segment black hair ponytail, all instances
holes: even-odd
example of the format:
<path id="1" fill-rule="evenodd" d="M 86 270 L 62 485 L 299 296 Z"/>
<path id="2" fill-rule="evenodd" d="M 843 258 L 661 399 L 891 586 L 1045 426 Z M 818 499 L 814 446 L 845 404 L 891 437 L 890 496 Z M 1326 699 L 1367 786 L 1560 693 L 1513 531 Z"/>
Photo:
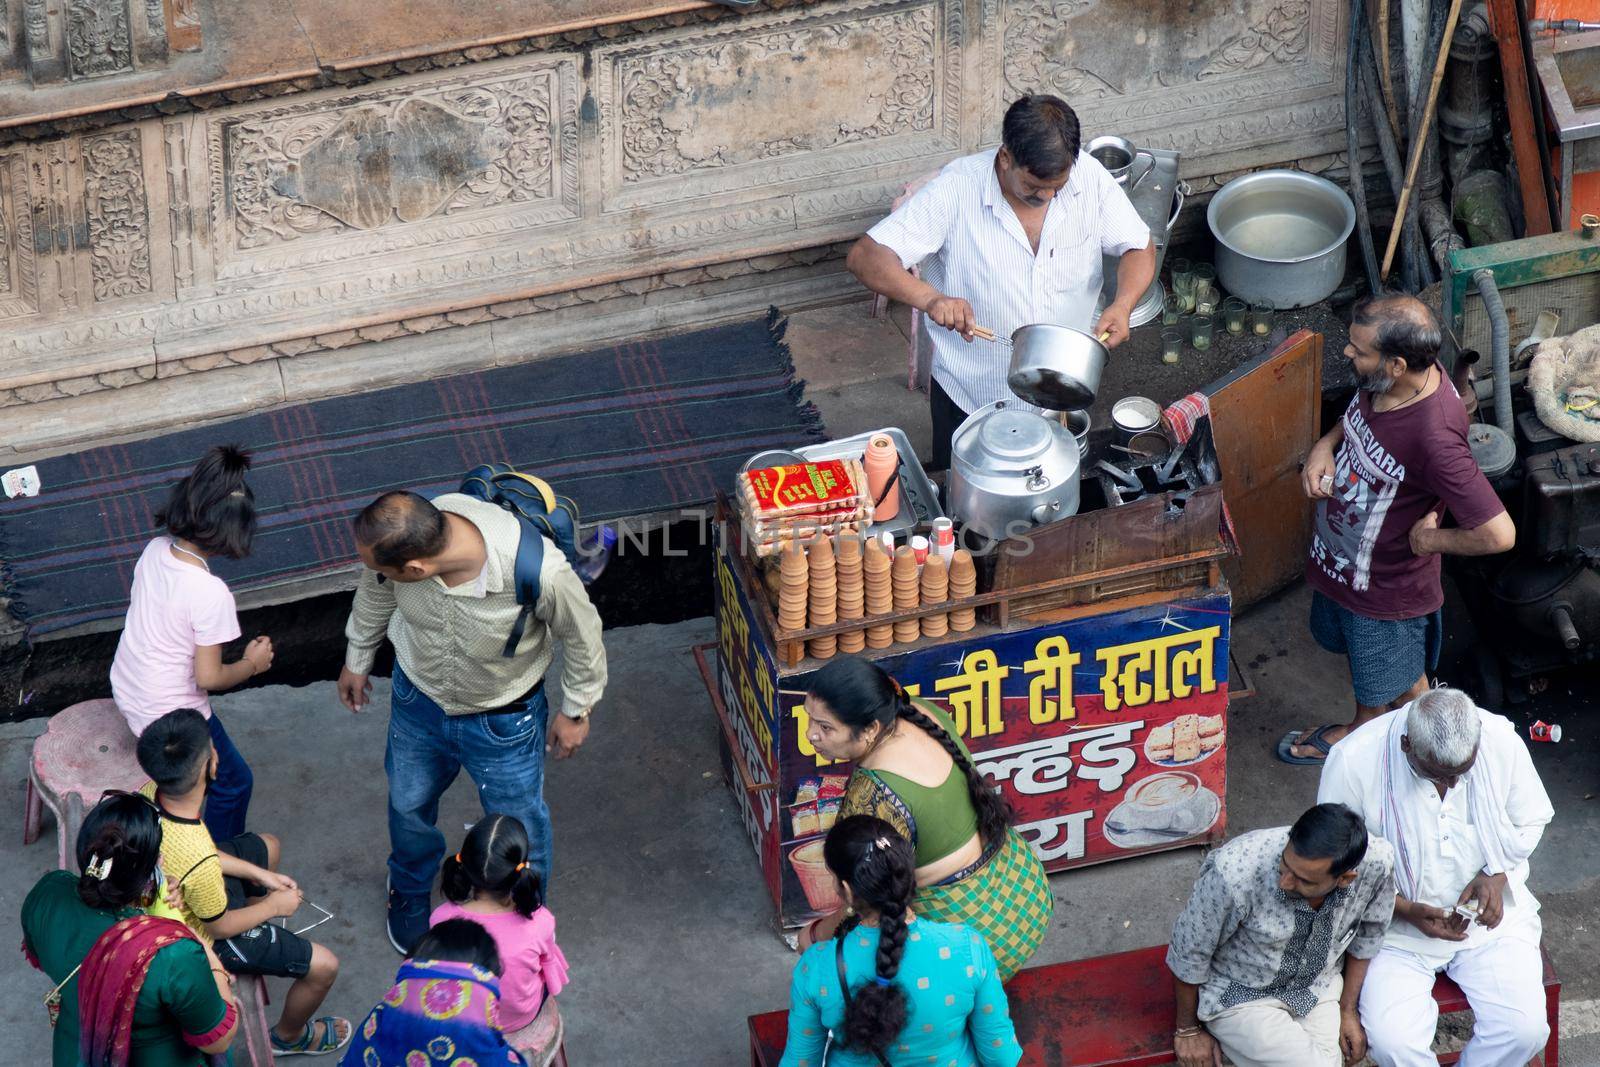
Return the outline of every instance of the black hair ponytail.
<path id="1" fill-rule="evenodd" d="M 459 852 L 445 860 L 441 872 L 441 892 L 452 903 L 464 904 L 480 893 L 500 899 L 509 898 L 514 911 L 528 919 L 543 904 L 541 875 L 528 863 L 530 847 L 526 831 L 519 819 L 499 813 L 483 818 L 469 831 Z"/>
<path id="2" fill-rule="evenodd" d="M 869 816 L 852 816 L 839 821 L 824 840 L 824 860 L 836 877 L 849 886 L 856 906 L 874 911 L 879 915 L 879 938 L 873 977 L 852 988 L 840 1038 L 843 1046 L 877 1055 L 883 1053 L 905 1027 L 909 1017 L 909 1001 L 905 990 L 896 980 L 908 934 L 908 909 L 916 889 L 913 847 L 889 824 Z M 855 922 L 840 927 L 835 938 L 846 937 Z"/>
<path id="3" fill-rule="evenodd" d="M 835 658 L 814 673 L 808 692 L 818 697 L 845 726 L 858 733 L 874 722 L 889 730 L 898 717 L 921 729 L 942 746 L 966 778 L 971 802 L 978 818 L 979 835 L 987 852 L 1004 840 L 1011 815 L 1010 805 L 964 754 L 960 745 L 939 723 L 912 702 L 901 686 L 883 669 L 865 658 L 849 656 Z"/>
<path id="4" fill-rule="evenodd" d="M 159 859 L 161 836 L 159 817 L 153 804 L 142 796 L 115 792 L 106 796 L 86 815 L 77 835 L 76 854 L 81 873 L 77 887 L 79 899 L 90 908 L 113 911 L 132 906 L 142 906 L 154 892 L 154 873 Z"/>
<path id="5" fill-rule="evenodd" d="M 172 486 L 166 505 L 154 515 L 155 525 L 175 537 L 190 541 L 206 554 L 238 559 L 249 555 L 257 525 L 253 494 L 244 477 L 250 469 L 250 454 L 238 445 L 218 445 L 208 450 L 190 473 Z"/>
<path id="6" fill-rule="evenodd" d="M 986 851 L 1003 841 L 1011 818 L 1011 807 L 996 787 L 990 783 L 967 757 L 955 739 L 935 720 L 910 700 L 903 690 L 897 690 L 896 715 L 915 725 L 939 742 L 966 778 L 970 800 L 978 818 L 979 835 Z"/>

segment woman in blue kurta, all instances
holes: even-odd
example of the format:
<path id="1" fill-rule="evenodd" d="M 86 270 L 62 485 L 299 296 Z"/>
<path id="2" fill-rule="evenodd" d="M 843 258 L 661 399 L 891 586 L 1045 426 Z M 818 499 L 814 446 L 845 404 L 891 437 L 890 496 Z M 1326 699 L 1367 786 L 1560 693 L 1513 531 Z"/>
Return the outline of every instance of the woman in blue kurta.
<path id="1" fill-rule="evenodd" d="M 839 820 L 826 839 L 823 855 L 857 921 L 844 923 L 832 939 L 815 944 L 802 955 L 793 975 L 787 1046 L 780 1067 L 822 1067 L 825 1055 L 828 1067 L 903 1067 L 931 1063 L 961 1067 L 1014 1067 L 1022 1057 L 993 955 L 982 938 L 964 926 L 916 918 L 909 907 L 916 889 L 914 849 L 891 825 L 868 815 Z"/>

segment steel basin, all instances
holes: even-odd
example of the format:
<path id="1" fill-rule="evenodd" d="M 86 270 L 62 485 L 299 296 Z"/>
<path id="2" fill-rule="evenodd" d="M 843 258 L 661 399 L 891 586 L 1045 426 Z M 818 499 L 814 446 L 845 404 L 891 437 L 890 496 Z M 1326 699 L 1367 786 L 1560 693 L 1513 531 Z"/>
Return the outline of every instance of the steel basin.
<path id="1" fill-rule="evenodd" d="M 1207 208 L 1207 222 L 1216 242 L 1215 265 L 1222 288 L 1245 301 L 1279 309 L 1303 307 L 1323 301 L 1339 287 L 1345 271 L 1347 241 L 1355 225 L 1355 207 L 1342 189 L 1321 177 L 1293 170 L 1266 170 L 1231 180 L 1213 198 Z"/>

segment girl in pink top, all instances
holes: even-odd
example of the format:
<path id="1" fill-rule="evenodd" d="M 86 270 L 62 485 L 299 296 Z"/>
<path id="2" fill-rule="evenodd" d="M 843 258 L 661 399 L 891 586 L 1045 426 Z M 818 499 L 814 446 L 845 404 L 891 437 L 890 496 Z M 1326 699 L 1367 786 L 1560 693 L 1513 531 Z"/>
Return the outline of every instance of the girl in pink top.
<path id="1" fill-rule="evenodd" d="M 166 532 L 148 543 L 135 567 L 128 613 L 110 672 L 113 698 L 136 736 L 157 719 L 179 708 L 194 708 L 207 717 L 218 758 L 216 777 L 208 787 L 203 821 L 219 843 L 243 834 L 254 777 L 209 704 L 208 692 L 231 689 L 269 668 L 274 657 L 270 638 L 260 635 L 250 642 L 237 662 L 223 663 L 223 646 L 241 635 L 232 594 L 223 580 L 211 573 L 210 560 L 218 556 L 237 559 L 248 555 L 257 524 L 252 494 L 245 480 L 250 456 L 236 445 L 210 448 L 191 473 L 172 486 L 166 507 L 155 515 L 156 526 Z"/>
<path id="2" fill-rule="evenodd" d="M 568 963 L 555 941 L 555 918 L 542 904 L 542 887 L 537 872 L 528 865 L 529 842 L 525 829 L 516 817 L 501 814 L 486 816 L 469 831 L 460 851 L 442 864 L 441 889 L 448 901 L 433 911 L 430 926 L 457 917 L 475 921 L 487 929 L 497 945 L 504 968 L 501 983 L 500 1022 L 510 1044 L 522 1048 L 518 1033 L 530 1026 L 547 996 L 555 996 L 568 982 Z"/>

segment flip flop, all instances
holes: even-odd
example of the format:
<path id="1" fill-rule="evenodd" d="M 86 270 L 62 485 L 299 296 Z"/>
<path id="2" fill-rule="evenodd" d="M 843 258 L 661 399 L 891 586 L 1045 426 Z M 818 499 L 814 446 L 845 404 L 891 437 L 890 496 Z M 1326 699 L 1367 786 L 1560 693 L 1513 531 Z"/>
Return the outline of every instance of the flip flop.
<path id="1" fill-rule="evenodd" d="M 1279 741 L 1276 748 L 1276 756 L 1282 762 L 1293 765 L 1322 765 L 1332 746 L 1326 739 L 1326 733 L 1331 730 L 1337 728 L 1337 724 L 1326 724 L 1318 728 L 1302 739 L 1302 730 L 1292 730 Z M 1294 755 L 1292 749 L 1294 745 L 1310 746 L 1322 754 L 1316 757 L 1306 757 Z"/>

